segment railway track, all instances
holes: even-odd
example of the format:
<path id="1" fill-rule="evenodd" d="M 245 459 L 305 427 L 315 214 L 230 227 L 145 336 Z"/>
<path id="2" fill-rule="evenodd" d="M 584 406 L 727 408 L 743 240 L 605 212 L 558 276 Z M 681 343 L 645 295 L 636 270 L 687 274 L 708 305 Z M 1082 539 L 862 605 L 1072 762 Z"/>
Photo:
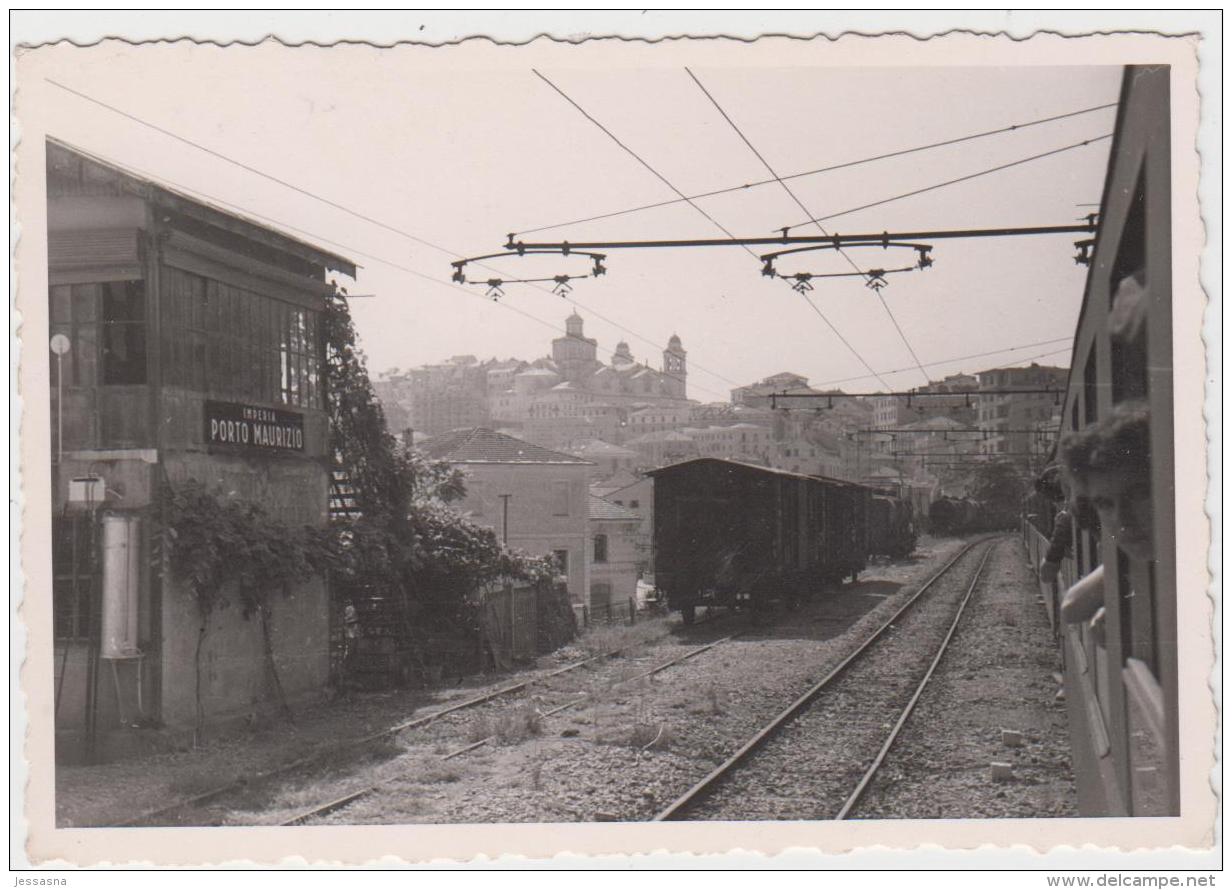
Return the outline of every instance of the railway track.
<path id="1" fill-rule="evenodd" d="M 1000 538 L 972 541 L 942 567 L 848 656 L 756 733 L 729 758 L 655 816 L 655 821 L 694 819 L 802 819 L 847 818 L 869 786 L 943 656 Z M 911 648 L 912 634 L 942 636 L 930 660 L 918 652 L 886 652 L 885 642 L 893 637 Z M 968 584 L 941 591 L 971 562 L 976 566 Z M 946 624 L 937 613 L 953 614 L 943 637 L 939 632 Z M 876 652 L 886 659 L 869 659 Z M 939 625 L 935 634 L 926 625 Z"/>
<path id="2" fill-rule="evenodd" d="M 397 777 L 366 785 L 321 804 L 313 806 L 277 824 L 283 826 L 293 826 L 306 824 L 312 820 L 338 811 L 381 790 Z M 614 683 L 613 688 L 642 679 L 648 678 L 741 636 L 745 631 L 738 632 L 700 646 L 692 648 L 682 654 Z M 583 693 L 539 713 L 540 719 L 547 719 L 590 700 L 590 695 Z M 496 736 L 489 736 L 447 753 L 440 759 L 446 761 L 462 756 L 496 741 Z"/>
<path id="3" fill-rule="evenodd" d="M 177 800 L 118 823 L 114 827 L 130 827 L 177 823 L 170 818 L 176 814 L 189 811 L 208 805 L 236 792 L 245 792 L 257 785 L 273 781 L 322 762 L 341 751 L 355 752 L 394 737 L 403 732 L 428 727 L 442 719 L 449 718 L 494 702 L 524 693 L 530 689 L 585 667 L 619 657 L 643 644 L 636 643 L 582 659 L 544 673 L 435 710 L 427 714 L 398 722 L 375 732 L 332 745 L 271 769 L 225 781 L 206 791 Z M 697 648 L 672 662 L 677 663 L 738 635 L 739 633 Z M 692 625 L 697 627 L 717 621 L 725 616 L 709 617 Z M 653 669 L 652 674 L 664 669 L 671 664 Z"/>

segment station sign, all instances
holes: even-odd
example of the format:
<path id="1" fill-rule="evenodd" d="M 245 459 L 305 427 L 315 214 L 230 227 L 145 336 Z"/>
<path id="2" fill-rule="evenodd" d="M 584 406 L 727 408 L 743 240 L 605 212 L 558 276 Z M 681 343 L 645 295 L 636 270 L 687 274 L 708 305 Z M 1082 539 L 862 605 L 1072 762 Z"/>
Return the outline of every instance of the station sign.
<path id="1" fill-rule="evenodd" d="M 302 452 L 304 448 L 304 417 L 299 413 L 236 403 L 207 400 L 204 404 L 204 432 L 206 445 L 228 446 L 254 451 L 287 451 Z"/>

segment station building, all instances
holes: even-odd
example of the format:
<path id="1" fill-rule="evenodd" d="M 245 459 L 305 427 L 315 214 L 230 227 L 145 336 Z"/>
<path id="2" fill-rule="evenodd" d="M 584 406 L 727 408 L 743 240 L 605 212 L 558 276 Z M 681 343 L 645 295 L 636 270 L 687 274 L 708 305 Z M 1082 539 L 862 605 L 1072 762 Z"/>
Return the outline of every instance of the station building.
<path id="1" fill-rule="evenodd" d="M 261 712 L 274 704 L 274 672 L 266 660 L 260 622 L 234 606 L 203 617 L 188 589 L 171 572 L 159 518 L 170 494 L 193 479 L 221 497 L 255 501 L 283 524 L 322 526 L 326 523 L 330 469 L 322 312 L 335 289 L 329 274 L 355 275 L 353 262 L 101 162 L 51 140 L 46 149 L 51 368 L 53 551 L 49 608 L 53 609 L 57 754 L 63 758 L 102 757 L 144 735 L 137 728 L 176 730 Z M 277 678 L 288 701 L 312 696 L 324 688 L 329 674 L 329 606 L 326 580 L 315 579 L 274 594 L 270 633 Z"/>

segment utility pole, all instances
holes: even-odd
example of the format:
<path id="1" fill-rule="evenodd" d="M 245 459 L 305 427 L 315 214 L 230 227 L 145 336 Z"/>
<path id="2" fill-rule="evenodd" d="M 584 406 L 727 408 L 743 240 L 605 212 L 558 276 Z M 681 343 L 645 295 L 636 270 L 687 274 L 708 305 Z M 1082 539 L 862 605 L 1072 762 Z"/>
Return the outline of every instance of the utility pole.
<path id="1" fill-rule="evenodd" d="M 57 465 L 63 465 L 63 406 L 62 402 L 63 394 L 63 356 L 70 351 L 71 343 L 67 336 L 61 333 L 57 333 L 50 338 L 50 348 L 57 360 L 57 450 L 58 456 Z"/>
<path id="2" fill-rule="evenodd" d="M 502 501 L 502 542 L 508 544 L 508 519 L 509 501 L 513 495 L 509 494 L 501 494 L 498 496 Z"/>

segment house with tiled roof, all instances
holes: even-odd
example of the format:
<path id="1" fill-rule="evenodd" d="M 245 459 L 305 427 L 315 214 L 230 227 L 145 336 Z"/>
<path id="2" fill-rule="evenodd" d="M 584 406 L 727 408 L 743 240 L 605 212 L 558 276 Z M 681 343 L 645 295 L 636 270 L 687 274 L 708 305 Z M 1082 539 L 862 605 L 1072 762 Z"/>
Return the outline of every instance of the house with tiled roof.
<path id="1" fill-rule="evenodd" d="M 447 461 L 465 472 L 467 480 L 467 497 L 452 506 L 479 523 L 493 529 L 507 544 L 534 555 L 555 555 L 567 579 L 569 591 L 575 602 L 584 603 L 589 590 L 588 483 L 593 464 L 583 458 L 545 448 L 491 429 L 479 427 L 452 431 L 425 442 L 420 449 L 429 458 Z"/>
<path id="2" fill-rule="evenodd" d="M 576 443 L 569 451 L 577 456 L 595 463 L 598 478 L 607 478 L 623 471 L 630 472 L 637 462 L 639 455 L 637 451 L 609 443 L 600 439 L 589 439 Z"/>
<path id="3" fill-rule="evenodd" d="M 636 514 L 640 519 L 634 542 L 637 555 L 639 574 L 644 579 L 654 573 L 653 535 L 654 527 L 654 479 L 649 475 L 635 476 L 614 477 L 603 490 L 592 485 L 591 492 Z"/>
<path id="4" fill-rule="evenodd" d="M 698 456 L 697 445 L 690 436 L 681 432 L 666 431 L 655 433 L 650 433 L 629 439 L 624 446 L 639 452 L 639 466 L 647 468 L 655 468 L 678 462 Z"/>
<path id="5" fill-rule="evenodd" d="M 588 519 L 590 570 L 588 606 L 594 616 L 604 618 L 616 614 L 624 614 L 636 597 L 636 587 L 639 574 L 638 530 L 641 524 L 641 517 L 635 512 L 611 501 L 592 494 L 588 496 Z"/>

